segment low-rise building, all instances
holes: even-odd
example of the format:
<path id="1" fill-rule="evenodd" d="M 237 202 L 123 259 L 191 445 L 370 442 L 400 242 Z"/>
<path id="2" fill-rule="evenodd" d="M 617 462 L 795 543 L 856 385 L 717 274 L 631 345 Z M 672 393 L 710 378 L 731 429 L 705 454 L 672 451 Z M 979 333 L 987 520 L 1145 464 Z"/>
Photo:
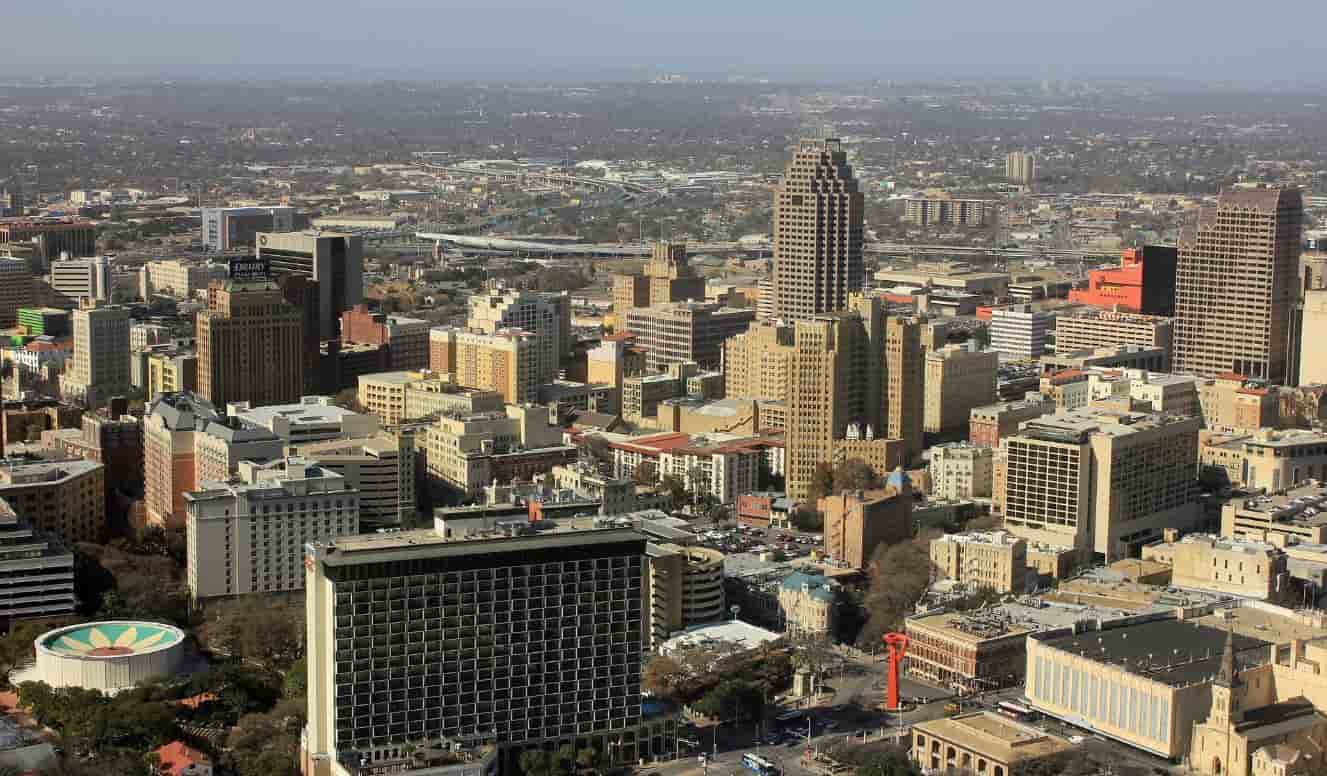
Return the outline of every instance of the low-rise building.
<path id="1" fill-rule="evenodd" d="M 1286 543 L 1327 544 L 1327 491 L 1319 484 L 1313 484 L 1280 494 L 1242 496 L 1237 495 L 1222 506 L 1220 532 L 1223 537 L 1238 539 L 1273 540 L 1279 536 L 1284 538 Z"/>
<path id="2" fill-rule="evenodd" d="M 1024 674 L 1026 658 L 1024 646 L 1027 635 L 1036 629 L 1016 622 L 999 611 L 988 615 L 947 613 L 912 616 L 906 620 L 904 630 L 910 641 L 906 655 L 905 667 L 908 674 L 943 687 L 964 691 L 983 691 L 1017 684 Z"/>
<path id="3" fill-rule="evenodd" d="M 330 396 L 305 396 L 297 403 L 253 407 L 249 402 L 233 402 L 227 405 L 225 412 L 245 425 L 263 428 L 290 446 L 329 440 L 371 437 L 379 432 L 382 425 L 376 416 L 355 412 L 337 405 Z"/>
<path id="4" fill-rule="evenodd" d="M 303 590 L 305 575 L 303 564 L 304 548 L 307 543 L 330 541 L 359 532 L 359 495 L 341 475 L 300 458 L 290 458 L 277 465 L 265 467 L 251 462 L 242 463 L 237 481 L 200 483 L 200 490 L 185 495 L 187 506 L 187 577 L 194 600 L 258 593 Z"/>
<path id="5" fill-rule="evenodd" d="M 964 443 L 954 443 L 932 447 L 930 464 L 931 494 L 934 499 L 961 501 L 992 496 L 993 487 L 995 450 L 989 447 L 982 447 Z"/>
<path id="6" fill-rule="evenodd" d="M 839 583 L 822 574 L 797 571 L 787 575 L 779 585 L 778 601 L 785 632 L 796 638 L 829 639 L 833 637 L 837 624 L 838 597 L 840 588 Z"/>
<path id="7" fill-rule="evenodd" d="M 1291 430 L 1279 431 L 1264 427 L 1251 434 L 1229 433 L 1207 433 L 1202 436 L 1199 455 L 1203 479 L 1213 487 L 1228 486 L 1254 491 L 1261 490 L 1271 493 L 1285 492 L 1313 480 L 1327 480 L 1327 433 L 1307 430 Z"/>
<path id="8" fill-rule="evenodd" d="M 1038 397 L 1021 400 L 997 403 L 971 409 L 969 420 L 969 441 L 976 446 L 999 448 L 1001 438 L 1016 434 L 1022 423 L 1054 412 L 1056 408 L 1054 403 Z"/>
<path id="9" fill-rule="evenodd" d="M 953 580 L 973 588 L 988 588 L 1004 593 L 1020 593 L 1024 591 L 1027 572 L 1027 542 L 1004 531 L 990 531 L 959 534 L 948 534 L 932 540 L 930 544 L 930 559 L 940 578 Z"/>
<path id="10" fill-rule="evenodd" d="M 646 647 L 658 650 L 674 633 L 707 623 L 716 622 L 724 618 L 723 553 L 702 547 L 650 542 L 646 548 L 648 573 L 644 579 L 646 600 L 651 602 Z"/>
<path id="11" fill-rule="evenodd" d="M 1172 567 L 1171 584 L 1176 587 L 1211 591 L 1260 600 L 1273 600 L 1283 597 L 1288 591 L 1289 578 L 1285 552 L 1269 543 L 1247 539 L 1223 538 L 1206 534 L 1190 534 L 1180 538 L 1170 531 L 1165 540 L 1143 547 L 1141 557 Z"/>
<path id="12" fill-rule="evenodd" d="M 359 375 L 357 400 L 366 411 L 378 417 L 383 425 L 395 425 L 411 418 L 406 413 L 407 388 L 434 384 L 441 391 L 443 385 L 452 386 L 449 376 L 428 371 L 396 371 Z"/>
<path id="13" fill-rule="evenodd" d="M 979 711 L 951 717 L 913 724 L 911 758 L 927 773 L 959 772 L 979 776 L 1008 776 L 1026 766 L 1029 762 L 1052 757 L 1073 750 L 1069 742 L 1037 728 L 988 711 Z"/>

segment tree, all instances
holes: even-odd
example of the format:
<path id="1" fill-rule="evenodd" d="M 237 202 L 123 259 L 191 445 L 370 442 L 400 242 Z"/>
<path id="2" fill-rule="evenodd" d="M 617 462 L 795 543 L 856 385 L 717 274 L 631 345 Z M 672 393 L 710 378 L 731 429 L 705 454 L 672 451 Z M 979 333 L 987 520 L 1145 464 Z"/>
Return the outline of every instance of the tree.
<path id="1" fill-rule="evenodd" d="M 764 697 L 762 690 L 745 680 L 733 678 L 724 680 L 693 705 L 693 709 L 704 716 L 725 721 L 746 720 L 758 720 L 762 716 Z"/>
<path id="2" fill-rule="evenodd" d="M 834 468 L 832 463 L 826 462 L 821 462 L 816 464 L 809 487 L 809 500 L 813 503 L 833 492 L 834 484 Z"/>
<path id="3" fill-rule="evenodd" d="M 207 649 L 243 661 L 255 663 L 271 671 L 284 671 L 302 656 L 304 632 L 302 612 L 299 607 L 289 604 L 271 604 L 260 608 L 234 601 L 220 602 L 209 611 L 208 620 L 198 630 L 199 640 Z"/>
<path id="4" fill-rule="evenodd" d="M 547 753 L 539 749 L 530 749 L 521 753 L 518 760 L 519 767 L 523 776 L 548 776 L 550 772 L 550 759 Z"/>
<path id="5" fill-rule="evenodd" d="M 614 460 L 613 450 L 607 440 L 596 434 L 588 434 L 582 437 L 578 451 L 578 460 L 590 464 L 599 474 L 613 472 Z"/>
<path id="6" fill-rule="evenodd" d="M 885 632 L 898 629 L 916 602 L 930 585 L 933 570 L 929 555 L 929 536 L 920 536 L 912 540 L 890 545 L 880 545 L 874 552 L 870 563 L 871 583 L 865 600 L 867 622 L 859 636 L 859 645 L 874 645 Z"/>
<path id="7" fill-rule="evenodd" d="M 800 531 L 809 532 L 818 532 L 823 530 L 824 521 L 822 512 L 803 506 L 799 506 L 790 513 L 789 517 L 790 523 Z"/>
<path id="8" fill-rule="evenodd" d="M 683 481 L 675 475 L 667 474 L 662 478 L 661 483 L 669 494 L 673 509 L 680 509 L 689 502 L 688 492 Z"/>
<path id="9" fill-rule="evenodd" d="M 869 490 L 881 487 L 883 482 L 876 472 L 864 461 L 857 459 L 849 459 L 840 463 L 833 471 L 833 493 L 841 493 L 849 491 Z"/>

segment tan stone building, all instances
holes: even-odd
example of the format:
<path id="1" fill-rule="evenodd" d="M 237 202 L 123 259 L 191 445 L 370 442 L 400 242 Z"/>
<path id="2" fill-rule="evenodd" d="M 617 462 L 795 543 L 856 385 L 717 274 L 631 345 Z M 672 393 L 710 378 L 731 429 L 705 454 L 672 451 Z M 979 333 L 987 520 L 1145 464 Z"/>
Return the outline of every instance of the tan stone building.
<path id="1" fill-rule="evenodd" d="M 246 401 L 255 406 L 297 402 L 302 395 L 304 382 L 303 313 L 285 300 L 280 289 L 275 284 L 264 282 L 246 283 L 228 282 L 209 291 L 209 308 L 197 314 L 196 335 L 199 394 L 218 407 L 230 402 Z"/>
<path id="2" fill-rule="evenodd" d="M 505 329 L 489 334 L 448 327 L 435 327 L 429 331 L 430 349 L 429 367 L 434 373 L 451 375 L 453 384 L 466 388 L 497 391 L 507 403 L 522 403 L 534 401 L 537 397 L 539 386 L 537 379 L 537 341 L 533 334 L 517 330 Z"/>
<path id="3" fill-rule="evenodd" d="M 1173 335 L 1173 320 L 1162 316 L 1094 309 L 1089 309 L 1056 316 L 1056 353 L 1070 353 L 1125 346 L 1134 346 L 1144 349 L 1162 349 L 1166 354 L 1166 363 L 1162 368 L 1168 367 Z"/>
<path id="4" fill-rule="evenodd" d="M 451 490 L 472 496 L 494 480 L 494 454 L 553 447 L 561 444 L 561 428 L 548 425 L 547 409 L 541 407 L 508 405 L 504 411 L 440 417 L 428 427 L 424 447 L 428 477 Z"/>
<path id="5" fill-rule="evenodd" d="M 1289 578 L 1285 553 L 1274 545 L 1247 539 L 1227 539 L 1205 534 L 1190 534 L 1180 538 L 1172 533 L 1163 541 L 1142 548 L 1142 558 L 1172 567 L 1172 586 L 1204 590 L 1263 600 L 1276 600 L 1288 593 Z"/>
<path id="6" fill-rule="evenodd" d="M 193 392 L 197 390 L 197 381 L 198 363 L 196 354 L 188 352 L 170 352 L 152 353 L 147 356 L 144 394 L 148 400 L 161 393 L 184 392 Z"/>
<path id="7" fill-rule="evenodd" d="M 723 366 L 726 377 L 726 392 L 728 396 L 787 401 L 794 346 L 794 328 L 788 324 L 767 323 L 750 327 L 746 332 L 730 338 L 724 343 L 724 357 Z"/>
<path id="8" fill-rule="evenodd" d="M 1006 529 L 1030 541 L 1075 548 L 1084 553 L 1096 553 L 1108 562 L 1130 555 L 1161 536 L 1164 528 L 1194 526 L 1201 518 L 1196 502 L 1198 418 L 1084 410 L 1053 415 L 1026 422 L 1018 435 L 1001 440 L 1001 450 L 1005 458 L 1002 502 Z"/>
<path id="9" fill-rule="evenodd" d="M 536 385 L 558 380 L 562 362 L 571 349 L 571 302 L 570 295 L 499 288 L 488 293 L 470 297 L 467 328 L 493 334 L 505 329 L 523 330 L 534 335 L 536 346 Z"/>
<path id="10" fill-rule="evenodd" d="M 978 776 L 1007 776 L 1030 761 L 1051 757 L 1072 750 L 1069 742 L 1035 727 L 1030 726 L 989 711 L 978 711 L 953 717 L 921 722 L 913 725 L 911 757 L 927 773 L 957 772 L 974 774 Z"/>
<path id="11" fill-rule="evenodd" d="M 936 499 L 958 501 L 992 496 L 994 484 L 994 464 L 996 451 L 992 448 L 956 443 L 931 447 L 930 471 L 932 484 L 931 495 Z"/>
<path id="12" fill-rule="evenodd" d="M 999 363 L 998 354 L 992 352 L 971 351 L 957 345 L 950 345 L 925 355 L 925 386 L 924 431 L 930 433 L 963 432 L 966 436 L 971 409 L 988 405 L 996 399 L 997 372 Z"/>
<path id="13" fill-rule="evenodd" d="M 862 251 L 864 201 L 844 150 L 837 139 L 803 140 L 798 143 L 774 196 L 773 241 L 775 316 L 786 320 L 795 321 L 847 308 L 850 295 L 860 293 L 864 279 Z"/>
<path id="14" fill-rule="evenodd" d="M 1024 593 L 1027 567 L 1027 542 L 1002 530 L 961 534 L 948 534 L 932 540 L 930 544 L 930 559 L 941 578 L 951 579 L 973 588 L 988 588 L 1005 593 Z"/>
<path id="15" fill-rule="evenodd" d="M 1327 434 L 1306 430 L 1277 431 L 1270 429 L 1262 429 L 1252 435 L 1222 434 L 1204 434 L 1200 448 L 1200 462 L 1205 480 L 1215 486 L 1229 485 L 1253 491 L 1262 490 L 1268 493 L 1279 493 L 1302 485 L 1311 480 L 1327 480 Z"/>
<path id="16" fill-rule="evenodd" d="M 8 459 L 0 469 L 0 497 L 35 530 L 52 536 L 67 545 L 83 542 L 99 543 L 105 540 L 106 526 L 105 468 L 102 464 L 82 459 L 42 460 L 24 460 Z"/>
<path id="17" fill-rule="evenodd" d="M 727 308 L 704 302 L 675 302 L 650 307 L 633 309 L 626 314 L 626 328 L 635 339 L 635 345 L 645 352 L 647 370 L 656 370 L 672 363 L 692 361 L 704 368 L 717 368 L 721 365 L 724 343 L 727 339 L 747 331 L 756 316 L 751 309 Z"/>
<path id="18" fill-rule="evenodd" d="M 945 613 L 908 617 L 904 629 L 910 641 L 906 659 L 907 674 L 946 688 L 961 688 L 966 691 L 988 690 L 1017 684 L 1024 673 L 1026 660 L 1024 646 L 1030 628 L 1000 617 L 984 618 L 972 613 Z"/>
<path id="19" fill-rule="evenodd" d="M 1283 537 L 1284 543 L 1327 544 L 1327 493 L 1318 485 L 1299 488 L 1283 494 L 1232 499 L 1223 505 L 1221 511 L 1221 536 L 1229 538 L 1261 539 L 1282 543 L 1278 537 Z"/>
<path id="20" fill-rule="evenodd" d="M 358 491 L 360 523 L 370 527 L 397 527 L 415 514 L 416 496 L 416 478 L 414 441 L 412 437 L 380 433 L 366 438 L 336 439 L 291 446 L 290 452 L 344 478 L 346 487 Z"/>
<path id="21" fill-rule="evenodd" d="M 128 309 L 85 299 L 71 315 L 74 345 L 72 362 L 67 372 L 60 377 L 61 393 L 66 400 L 76 401 L 95 408 L 113 396 L 126 394 L 130 386 L 129 341 L 130 317 Z"/>
<path id="22" fill-rule="evenodd" d="M 624 274 L 614 276 L 613 310 L 620 323 L 624 321 L 629 310 L 689 300 L 704 301 L 706 297 L 705 279 L 696 275 L 688 260 L 687 248 L 684 243 L 660 242 L 653 245 L 651 258 L 647 261 L 642 274 Z"/>
<path id="23" fill-rule="evenodd" d="M 1279 384 L 1287 377 L 1290 313 L 1297 299 L 1303 211 L 1301 192 L 1297 189 L 1254 189 L 1222 192 L 1215 207 L 1203 208 L 1196 220 L 1183 231 L 1178 242 L 1173 365 L 1176 372 L 1209 375 L 1231 372 Z M 1244 282 L 1229 282 L 1235 276 Z"/>
<path id="24" fill-rule="evenodd" d="M 912 535 L 911 517 L 913 502 L 911 487 L 905 475 L 897 471 L 891 478 L 894 483 L 879 491 L 847 492 L 822 498 L 817 503 L 817 508 L 824 516 L 824 542 L 826 555 L 853 568 L 865 568 L 878 546 L 904 541 Z"/>
<path id="25" fill-rule="evenodd" d="M 1261 428 L 1277 426 L 1279 412 L 1277 396 L 1273 392 L 1247 384 L 1242 375 L 1226 374 L 1201 382 L 1198 387 L 1199 399 L 1205 427 L 1210 430 L 1233 433 L 1251 433 Z"/>

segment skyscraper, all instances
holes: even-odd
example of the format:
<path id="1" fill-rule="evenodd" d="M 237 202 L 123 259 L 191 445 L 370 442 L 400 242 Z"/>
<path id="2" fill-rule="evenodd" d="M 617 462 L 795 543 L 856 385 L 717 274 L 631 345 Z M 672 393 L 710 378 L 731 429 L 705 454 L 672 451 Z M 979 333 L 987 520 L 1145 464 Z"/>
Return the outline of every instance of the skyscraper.
<path id="1" fill-rule="evenodd" d="M 1286 379 L 1292 307 L 1296 301 L 1303 208 L 1299 189 L 1258 189 L 1222 193 L 1215 207 L 1203 208 L 1196 221 L 1182 232 L 1178 248 L 1173 366 L 1176 372 L 1210 375 L 1232 372 L 1277 383 Z"/>
<path id="2" fill-rule="evenodd" d="M 257 233 L 257 256 L 267 260 L 271 276 L 278 279 L 287 274 L 301 275 L 317 281 L 319 336 L 324 340 L 336 338 L 340 315 L 363 300 L 363 246 L 361 236 L 328 232 L 307 231 L 282 233 Z"/>
<path id="3" fill-rule="evenodd" d="M 254 406 L 297 402 L 302 394 L 304 375 L 302 313 L 285 300 L 280 289 L 273 282 L 230 282 L 215 287 L 209 295 L 209 309 L 198 313 L 196 327 L 199 394 L 218 407 L 234 401 L 248 401 Z"/>
<path id="4" fill-rule="evenodd" d="M 491 335 L 503 329 L 518 329 L 534 334 L 536 341 L 536 384 L 550 383 L 558 379 L 562 360 L 571 346 L 570 321 L 570 297 L 565 293 L 544 293 L 521 290 L 498 288 L 486 295 L 470 297 L 468 327 Z"/>
<path id="5" fill-rule="evenodd" d="M 66 399 L 81 402 L 95 408 L 112 396 L 125 394 L 130 388 L 129 363 L 129 339 L 130 317 L 127 309 L 84 300 L 83 306 L 72 314 L 74 341 L 73 363 L 68 373 L 61 378 L 61 391 Z"/>
<path id="6" fill-rule="evenodd" d="M 1034 154 L 1022 151 L 1014 151 L 1006 154 L 1005 165 L 1005 176 L 1008 181 L 1026 186 L 1031 186 L 1035 179 L 1036 165 L 1036 158 Z"/>
<path id="7" fill-rule="evenodd" d="M 860 292 L 863 282 L 863 196 L 838 140 L 801 140 L 775 194 L 773 226 L 775 314 L 789 320 L 808 319 L 815 315 L 845 309 L 849 295 Z"/>

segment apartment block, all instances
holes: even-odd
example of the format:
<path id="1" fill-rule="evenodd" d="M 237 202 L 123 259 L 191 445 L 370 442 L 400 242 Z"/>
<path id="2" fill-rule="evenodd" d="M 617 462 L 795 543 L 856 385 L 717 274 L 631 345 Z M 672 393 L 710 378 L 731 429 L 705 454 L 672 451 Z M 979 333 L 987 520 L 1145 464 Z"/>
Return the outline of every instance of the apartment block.
<path id="1" fill-rule="evenodd" d="M 34 530 L 27 520 L 21 518 L 4 498 L 0 498 L 0 622 L 8 629 L 16 620 L 73 615 L 78 602 L 74 591 L 74 557 L 62 544 Z"/>
<path id="2" fill-rule="evenodd" d="M 144 394 L 149 400 L 161 393 L 194 392 L 198 390 L 198 362 L 196 353 L 173 348 L 147 354 L 143 388 Z"/>
<path id="3" fill-rule="evenodd" d="M 431 530 L 345 538 L 309 547 L 306 594 L 310 675 L 309 718 L 302 740 L 304 774 L 330 776 L 339 762 L 386 763 L 401 757 L 404 745 L 423 740 L 446 740 L 462 746 L 516 748 L 586 740 L 618 762 L 633 762 L 646 754 L 647 738 L 636 734 L 641 721 L 640 678 L 646 615 L 643 610 L 645 538 L 634 531 L 623 529 L 506 536 L 491 534 L 450 540 Z M 403 713 L 380 704 L 383 697 L 402 705 Z"/>
<path id="4" fill-rule="evenodd" d="M 435 327 L 429 331 L 429 368 L 434 372 L 451 375 L 452 382 L 461 387 L 498 392 L 507 403 L 522 403 L 535 401 L 539 390 L 538 369 L 539 342 L 533 334 L 517 329 L 500 329 L 491 334 L 448 327 Z"/>
<path id="5" fill-rule="evenodd" d="M 1255 189 L 1222 192 L 1215 207 L 1203 207 L 1196 220 L 1182 231 L 1178 246 L 1173 364 L 1175 371 L 1210 376 L 1231 372 L 1276 383 L 1286 380 L 1292 306 L 1297 300 L 1303 210 L 1299 189 Z"/>
<path id="6" fill-rule="evenodd" d="M 692 361 L 707 369 L 718 368 L 721 363 L 725 340 L 746 331 L 755 319 L 755 311 L 748 309 L 726 308 L 719 305 L 701 302 L 678 302 L 631 310 L 626 315 L 626 329 L 634 336 L 636 346 L 645 352 L 647 370 L 657 370 L 671 363 Z"/>
<path id="7" fill-rule="evenodd" d="M 961 433 L 966 435 L 972 409 L 988 405 L 996 399 L 997 375 L 999 360 L 998 354 L 988 351 L 971 351 L 954 344 L 925 354 L 925 383 L 924 431 L 928 433 Z"/>
<path id="8" fill-rule="evenodd" d="M 1013 307 L 993 310 L 990 319 L 990 348 L 1009 360 L 1022 361 L 1036 360 L 1046 352 L 1050 334 L 1055 328 L 1055 313 L 1032 309 L 1030 305 L 1019 305 Z"/>
<path id="9" fill-rule="evenodd" d="M 1138 549 L 1160 537 L 1163 529 L 1190 527 L 1201 519 L 1196 502 L 1199 419 L 1104 411 L 1082 410 L 1062 413 L 1026 422 L 1018 435 L 1001 440 L 1005 469 L 1002 499 L 1006 529 L 1032 542 L 1075 548 L 1084 553 L 1094 553 L 1109 562 L 1136 554 Z"/>
<path id="10" fill-rule="evenodd" d="M 1032 153 L 1020 150 L 1007 153 L 1005 159 L 1005 177 L 1007 181 L 1030 187 L 1034 183 L 1036 176 L 1036 156 Z"/>
<path id="11" fill-rule="evenodd" d="M 1161 371 L 1168 369 L 1173 337 L 1173 320 L 1165 317 L 1104 310 L 1086 310 L 1056 315 L 1055 321 L 1056 353 L 1065 353 L 1131 346 L 1147 350 L 1158 349 L 1165 351 L 1166 361 Z"/>
<path id="12" fill-rule="evenodd" d="M 474 495 L 495 478 L 495 468 L 502 463 L 496 459 L 503 454 L 536 451 L 545 448 L 561 448 L 561 428 L 547 424 L 547 411 L 543 408 L 508 405 L 505 411 L 478 413 L 461 416 L 441 416 L 428 428 L 425 443 L 425 456 L 428 476 L 446 488 L 463 494 Z"/>
<path id="13" fill-rule="evenodd" d="M 969 441 L 975 445 L 985 447 L 999 447 L 1002 438 L 1015 434 L 1023 422 L 1037 418 L 1055 411 L 1055 404 L 1037 397 L 1015 401 L 998 403 L 971 409 L 969 417 Z"/>
<path id="14" fill-rule="evenodd" d="M 824 516 L 825 551 L 827 556 L 843 563 L 852 568 L 865 569 L 877 547 L 906 540 L 912 536 L 912 490 L 906 476 L 901 476 L 901 485 L 894 485 L 878 491 L 849 492 L 823 497 L 817 503 L 817 508 Z"/>
<path id="15" fill-rule="evenodd" d="M 930 558 L 941 579 L 950 579 L 974 589 L 987 588 L 1003 593 L 1024 593 L 1027 572 L 1027 541 L 1004 531 L 989 531 L 945 535 L 930 542 Z"/>
<path id="16" fill-rule="evenodd" d="M 430 368 L 430 332 L 432 324 L 427 320 L 369 311 L 366 305 L 358 304 L 340 315 L 340 338 L 342 342 L 386 346 L 388 350 L 389 369 L 395 371 L 406 371 Z"/>
<path id="17" fill-rule="evenodd" d="M 791 322 L 847 308 L 850 296 L 861 292 L 864 280 L 862 251 L 864 199 L 841 144 L 837 139 L 799 141 L 774 196 L 773 245 L 775 316 Z"/>
<path id="18" fill-rule="evenodd" d="M 359 492 L 360 524 L 366 527 L 391 527 L 400 525 L 416 513 L 416 478 L 414 441 L 412 437 L 379 433 L 367 438 L 337 439 L 291 445 L 290 451 L 318 466 L 341 475 L 345 479 L 347 487 Z"/>
<path id="19" fill-rule="evenodd" d="M 187 507 L 187 572 L 191 595 L 196 600 L 261 593 L 287 592 L 303 589 L 305 583 L 304 552 L 308 543 L 326 541 L 359 533 L 359 495 L 341 475 L 294 456 L 273 467 L 245 461 L 239 468 L 239 482 L 202 481 L 197 491 L 184 494 Z"/>
<path id="20" fill-rule="evenodd" d="M 67 546 L 82 542 L 98 543 L 104 540 L 106 532 L 105 469 L 101 464 L 81 459 L 0 459 L 0 497 L 35 530 L 53 537 Z"/>
<path id="21" fill-rule="evenodd" d="M 139 271 L 139 296 L 145 301 L 150 301 L 154 296 L 163 295 L 182 300 L 194 299 L 207 289 L 213 281 L 224 282 L 229 276 L 228 265 L 213 262 L 199 263 L 189 263 L 177 260 L 147 262 Z"/>
<path id="22" fill-rule="evenodd" d="M 992 222 L 996 217 L 997 202 L 987 200 L 932 197 L 918 197 L 905 200 L 903 219 L 904 223 L 922 226 L 944 225 L 949 226 L 980 227 Z"/>
<path id="23" fill-rule="evenodd" d="M 931 448 L 930 473 L 932 498 L 943 500 L 963 501 L 975 498 L 989 498 L 993 493 L 995 448 L 952 442 Z"/>
<path id="24" fill-rule="evenodd" d="M 210 289 L 208 309 L 198 313 L 196 319 L 196 340 L 198 367 L 198 393 L 217 407 L 231 402 L 245 401 L 255 405 L 292 403 L 300 400 L 304 389 L 303 319 L 302 312 L 286 301 L 279 287 L 271 282 L 228 282 Z"/>
<path id="25" fill-rule="evenodd" d="M 535 384 L 551 382 L 560 376 L 562 361 L 571 350 L 571 301 L 569 295 L 499 288 L 484 294 L 469 297 L 469 315 L 466 328 L 492 334 L 505 329 L 518 329 L 534 335 L 536 347 Z"/>
<path id="26" fill-rule="evenodd" d="M 93 407 L 103 404 L 112 397 L 127 395 L 130 386 L 129 371 L 129 311 L 125 308 L 88 302 L 73 313 L 72 324 L 74 339 L 73 359 L 69 371 L 61 377 L 61 391 L 66 400 L 77 401 Z"/>

